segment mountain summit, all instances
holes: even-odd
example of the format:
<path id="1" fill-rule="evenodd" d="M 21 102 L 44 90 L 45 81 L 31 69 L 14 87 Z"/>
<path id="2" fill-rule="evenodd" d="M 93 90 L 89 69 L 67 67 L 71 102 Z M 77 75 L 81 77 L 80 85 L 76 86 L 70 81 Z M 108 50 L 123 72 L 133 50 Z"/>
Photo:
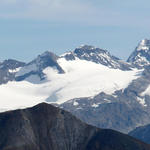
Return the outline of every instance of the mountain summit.
<path id="1" fill-rule="evenodd" d="M 137 67 L 140 68 L 142 68 L 148 65 L 150 65 L 150 40 L 146 39 L 145 39 L 141 41 L 140 42 L 133 53 L 130 55 L 127 61 L 127 62 L 131 63 Z"/>
<path id="2" fill-rule="evenodd" d="M 142 50 L 146 51 L 150 50 L 150 40 L 146 39 L 142 40 L 139 44 L 137 48 L 138 51 Z"/>
<path id="3" fill-rule="evenodd" d="M 16 60 L 10 59 L 6 60 L 4 60 L 4 61 L 0 63 L 0 84 L 4 84 L 8 82 L 9 81 L 13 81 L 15 79 L 15 75 L 21 68 L 25 66 L 25 64 L 26 63 L 22 62 Z"/>
<path id="4" fill-rule="evenodd" d="M 66 53 L 62 56 L 66 58 L 66 60 L 73 60 L 77 59 L 89 61 L 99 64 L 101 64 L 110 68 L 125 70 L 130 70 L 132 66 L 127 63 L 122 61 L 118 58 L 112 55 L 106 50 L 89 45 L 83 45 L 77 48 L 72 52 L 70 52 Z"/>
<path id="5" fill-rule="evenodd" d="M 27 64 L 22 68 L 20 70 L 16 75 L 16 79 L 17 81 L 21 81 L 26 79 L 32 76 L 38 76 L 40 79 L 41 80 L 45 78 L 45 76 L 43 72 L 44 69 L 48 67 L 56 68 L 55 69 L 59 72 L 57 73 L 64 73 L 63 69 L 61 68 L 57 62 L 57 61 L 59 57 L 60 56 L 58 56 L 51 52 L 47 51 L 42 54 L 37 56 L 37 58 L 36 58 L 32 61 Z"/>

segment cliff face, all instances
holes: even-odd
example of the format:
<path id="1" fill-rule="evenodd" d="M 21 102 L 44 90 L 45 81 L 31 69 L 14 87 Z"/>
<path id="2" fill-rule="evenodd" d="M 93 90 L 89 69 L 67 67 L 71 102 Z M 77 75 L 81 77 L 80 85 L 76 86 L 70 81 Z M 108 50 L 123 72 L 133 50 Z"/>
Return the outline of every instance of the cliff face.
<path id="1" fill-rule="evenodd" d="M 43 103 L 34 107 L 22 110 L 18 110 L 6 112 L 0 114 L 0 149 L 3 150 L 115 150 L 134 150 L 132 149 L 141 150 L 149 150 L 150 146 L 145 144 L 126 135 L 117 132 L 112 130 L 107 130 L 99 129 L 95 127 L 85 124 L 69 113 L 65 111 L 48 104 Z"/>

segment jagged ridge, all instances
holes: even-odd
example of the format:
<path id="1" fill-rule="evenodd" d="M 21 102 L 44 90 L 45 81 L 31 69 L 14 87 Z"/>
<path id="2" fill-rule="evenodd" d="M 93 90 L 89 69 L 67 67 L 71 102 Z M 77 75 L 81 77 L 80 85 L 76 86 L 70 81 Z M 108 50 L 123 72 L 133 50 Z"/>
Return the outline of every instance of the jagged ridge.
<path id="1" fill-rule="evenodd" d="M 97 64 L 101 64 L 107 66 L 111 68 L 125 70 L 131 70 L 132 66 L 129 64 L 120 60 L 120 59 L 116 57 L 111 55 L 107 50 L 102 50 L 104 49 L 97 48 L 93 46 L 88 45 L 84 45 L 77 48 L 72 52 L 69 52 L 63 55 L 64 58 L 66 58 L 66 60 L 75 60 L 77 58 L 83 60 L 91 61 L 97 63 Z"/>
<path id="2" fill-rule="evenodd" d="M 150 40 L 146 39 L 145 39 L 141 41 L 138 45 L 135 50 L 129 57 L 127 61 L 127 62 L 131 63 L 135 66 L 139 68 L 142 68 L 148 65 L 150 65 Z"/>

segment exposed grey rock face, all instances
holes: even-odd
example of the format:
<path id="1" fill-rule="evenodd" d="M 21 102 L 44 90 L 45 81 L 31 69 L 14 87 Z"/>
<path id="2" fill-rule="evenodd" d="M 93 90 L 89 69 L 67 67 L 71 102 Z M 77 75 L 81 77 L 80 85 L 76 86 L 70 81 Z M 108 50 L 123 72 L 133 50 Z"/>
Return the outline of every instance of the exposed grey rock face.
<path id="1" fill-rule="evenodd" d="M 150 144 L 150 124 L 149 124 L 145 126 L 138 127 L 129 133 L 129 135 L 141 140 L 142 141 L 143 141 Z"/>
<path id="2" fill-rule="evenodd" d="M 150 67 L 148 67 L 141 73 L 141 77 L 135 80 L 133 80 L 129 86 L 123 90 L 117 91 L 112 95 L 101 93 L 94 97 L 88 98 L 81 98 L 75 99 L 68 101 L 60 106 L 61 107 L 71 112 L 79 118 L 84 121 L 95 126 L 103 128 L 109 128 L 117 130 L 122 132 L 127 133 L 137 127 L 137 126 L 144 125 L 148 124 L 150 121 L 150 96 L 148 95 L 141 95 L 141 93 L 145 91 L 150 84 Z"/>
<path id="3" fill-rule="evenodd" d="M 41 80 L 45 78 L 43 71 L 44 69 L 48 67 L 52 67 L 56 69 L 60 73 L 64 73 L 63 69 L 61 68 L 57 62 L 57 59 L 60 57 L 51 52 L 46 51 L 46 52 L 40 55 L 35 59 L 29 63 L 24 66 L 16 75 L 16 81 L 20 81 L 24 80 L 29 77 L 33 75 L 34 77 L 34 75 L 39 77 L 40 79 Z"/>
<path id="4" fill-rule="evenodd" d="M 84 60 L 95 62 L 95 63 L 104 65 L 109 67 L 112 68 L 124 70 L 130 70 L 133 66 L 126 62 L 122 61 L 118 58 L 114 56 L 112 56 L 107 50 L 99 49 L 101 48 L 96 48 L 92 46 L 86 45 L 82 46 L 78 48 L 76 48 L 73 52 L 69 52 L 67 53 L 62 57 L 65 57 L 67 61 L 71 60 L 75 60 L 75 58 L 78 58 Z"/>
<path id="5" fill-rule="evenodd" d="M 19 110 L 2 113 L 0 115 L 0 146 L 1 150 L 134 150 L 150 150 L 150 145 L 146 144 L 127 135 L 122 134 L 118 132 L 111 130 L 98 129 L 98 128 L 85 124 L 69 113 L 65 111 L 50 105 L 42 103 L 34 107 L 22 110 Z"/>
<path id="6" fill-rule="evenodd" d="M 135 66 L 139 68 L 142 68 L 148 65 L 150 65 L 150 40 L 146 39 L 145 39 L 143 40 L 142 40 L 136 48 L 134 52 L 130 55 L 127 61 L 127 62 L 131 63 Z"/>
<path id="7" fill-rule="evenodd" d="M 3 84 L 8 82 L 9 81 L 15 80 L 15 75 L 18 70 L 18 68 L 25 66 L 25 63 L 23 62 L 17 61 L 12 59 L 8 59 L 8 60 L 3 61 L 5 62 L 0 63 L 0 84 Z"/>

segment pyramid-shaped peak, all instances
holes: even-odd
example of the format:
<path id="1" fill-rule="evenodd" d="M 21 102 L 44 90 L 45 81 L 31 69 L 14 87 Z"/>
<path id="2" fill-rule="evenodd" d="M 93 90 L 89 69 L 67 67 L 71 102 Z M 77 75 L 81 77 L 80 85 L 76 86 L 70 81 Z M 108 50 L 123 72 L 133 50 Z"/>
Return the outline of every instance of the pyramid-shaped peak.
<path id="1" fill-rule="evenodd" d="M 141 40 L 137 48 L 137 51 L 144 50 L 149 50 L 150 48 L 150 40 L 148 39 L 144 39 L 142 40 Z"/>
<path id="2" fill-rule="evenodd" d="M 143 45 L 149 45 L 150 47 L 150 40 L 148 39 L 145 39 L 141 40 L 140 44 Z"/>
<path id="3" fill-rule="evenodd" d="M 95 47 L 91 45 L 82 45 L 77 48 L 82 49 L 87 49 L 92 50 L 90 49 L 95 49 Z"/>
<path id="4" fill-rule="evenodd" d="M 41 57 L 49 56 L 53 56 L 57 57 L 56 54 L 52 53 L 54 52 L 49 51 L 45 51 L 45 52 L 38 56 Z"/>
<path id="5" fill-rule="evenodd" d="M 56 61 L 58 61 L 56 60 L 60 57 L 58 56 L 52 52 L 50 51 L 45 51 L 45 52 L 39 55 L 37 55 L 39 56 L 32 61 L 36 61 L 36 63 L 46 62 L 51 60 Z"/>
<path id="6" fill-rule="evenodd" d="M 144 39 L 142 40 L 141 40 L 135 50 L 132 52 L 127 61 L 128 62 L 132 63 L 133 65 L 139 68 L 142 68 L 147 66 L 150 65 L 150 39 Z"/>

